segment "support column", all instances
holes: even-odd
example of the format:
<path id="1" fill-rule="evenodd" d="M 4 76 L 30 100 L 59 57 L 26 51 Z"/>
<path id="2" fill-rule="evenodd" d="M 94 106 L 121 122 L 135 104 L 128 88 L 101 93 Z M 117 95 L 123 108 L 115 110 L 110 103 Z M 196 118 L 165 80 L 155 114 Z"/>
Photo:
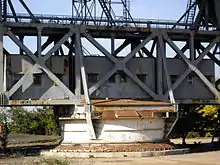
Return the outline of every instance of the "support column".
<path id="1" fill-rule="evenodd" d="M 75 73 L 74 75 L 75 67 L 75 56 L 73 56 L 73 52 L 74 52 L 73 48 L 74 42 L 74 38 L 72 35 L 71 39 L 71 43 L 70 41 L 69 45 L 70 43 L 68 55 L 69 63 L 69 88 L 72 92 L 76 92 L 74 91 L 75 89 Z"/>
<path id="2" fill-rule="evenodd" d="M 115 39 L 113 35 L 111 38 L 111 53 L 113 56 L 115 49 Z"/>
<path id="3" fill-rule="evenodd" d="M 156 65 L 156 76 L 157 74 L 156 78 L 157 82 L 156 81 L 157 87 L 157 93 L 160 99 L 162 97 L 163 93 L 163 68 L 162 57 L 160 53 L 160 45 L 158 41 L 157 46 L 157 50 Z"/>
<path id="4" fill-rule="evenodd" d="M 80 54 L 78 53 L 76 47 L 75 50 L 75 62 L 74 60 L 75 64 L 75 94 L 77 99 L 80 99 L 81 97 L 81 81 L 80 66 Z M 77 39 L 75 38 L 75 45 L 77 45 L 77 41 L 76 41 Z"/>
<path id="5" fill-rule="evenodd" d="M 191 31 L 190 34 L 189 46 L 190 52 L 190 57 L 191 61 L 197 60 L 196 59 L 195 47 L 194 38 L 194 32 Z"/>
<path id="6" fill-rule="evenodd" d="M 0 21 L 4 20 L 3 19 L 3 12 L 2 14 L 3 8 L 2 9 L 3 6 L 3 1 L 0 1 Z"/>
<path id="7" fill-rule="evenodd" d="M 54 37 L 54 47 L 56 45 L 59 40 L 60 37 Z M 54 55 L 59 56 L 59 49 L 56 50 L 58 51 L 55 51 Z"/>
<path id="8" fill-rule="evenodd" d="M 4 60 L 3 45 L 4 28 L 4 25 L 2 24 L 0 24 L 0 94 L 4 92 L 4 61 L 6 60 Z"/>
<path id="9" fill-rule="evenodd" d="M 24 43 L 24 36 L 19 36 L 20 41 L 23 43 Z M 20 47 L 19 49 L 19 54 L 22 55 L 24 54 L 24 52 Z"/>
<path id="10" fill-rule="evenodd" d="M 42 32 L 42 27 L 38 26 L 37 29 L 38 33 L 37 40 L 37 51 L 38 57 L 41 57 L 42 49 L 41 45 L 42 39 L 41 40 Z"/>
<path id="11" fill-rule="evenodd" d="M 162 59 L 163 68 L 165 76 L 167 83 L 168 90 L 169 94 L 169 98 L 171 103 L 175 103 L 175 100 L 172 88 L 172 85 L 170 75 L 168 69 L 167 62 L 166 53 L 166 49 L 165 47 L 166 45 L 163 39 L 162 34 L 159 36 L 158 37 L 158 44 L 160 48 L 160 55 Z M 169 117 L 168 115 L 170 114 L 168 113 L 167 112 L 167 117 Z"/>
<path id="12" fill-rule="evenodd" d="M 75 42 L 76 44 L 76 48 L 75 46 L 77 56 L 79 57 L 80 72 L 81 72 L 83 88 L 85 101 L 86 101 L 85 108 L 86 116 L 86 120 L 88 128 L 88 132 L 90 137 L 90 139 L 94 140 L 96 139 L 96 135 L 93 124 L 91 110 L 91 103 L 90 101 L 88 87 L 87 82 L 85 69 L 83 61 L 83 57 L 82 46 L 80 33 L 79 30 L 76 34 Z"/>
<path id="13" fill-rule="evenodd" d="M 83 60 L 84 55 L 83 54 L 82 49 L 81 38 L 80 34 L 76 34 L 76 49 L 75 47 L 76 51 L 76 55 L 79 59 L 78 58 L 79 62 L 78 64 L 79 66 L 82 79 L 83 88 L 85 100 L 86 100 L 86 104 L 90 105 L 91 104 L 90 102 L 88 88 L 86 74 L 84 65 Z"/>

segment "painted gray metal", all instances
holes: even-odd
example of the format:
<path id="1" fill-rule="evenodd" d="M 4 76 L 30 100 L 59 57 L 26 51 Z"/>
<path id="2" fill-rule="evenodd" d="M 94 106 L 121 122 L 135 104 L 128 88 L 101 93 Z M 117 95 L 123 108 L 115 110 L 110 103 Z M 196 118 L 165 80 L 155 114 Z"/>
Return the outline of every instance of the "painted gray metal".
<path id="1" fill-rule="evenodd" d="M 181 88 L 187 89 L 187 85 L 181 85 L 190 73 L 193 72 L 197 75 L 196 82 L 207 85 L 199 89 L 206 92 L 202 94 L 198 93 L 198 99 L 204 98 L 210 100 L 215 100 L 214 96 L 219 98 L 219 92 L 207 78 L 207 76 L 215 77 L 213 68 L 214 62 L 218 63 L 218 61 L 211 52 L 211 49 L 217 45 L 219 41 L 219 31 L 212 31 L 208 28 L 204 31 L 205 26 L 200 23 L 200 15 L 203 16 L 205 11 L 201 10 L 196 16 L 195 23 L 199 25 L 198 31 L 191 30 L 191 25 L 185 23 L 160 21 L 156 22 L 149 20 L 142 21 L 133 19 L 127 10 L 125 20 L 118 20 L 112 17 L 107 20 L 103 17 L 97 18 L 92 15 L 95 11 L 88 8 L 82 9 L 86 11 L 87 15 L 83 15 L 78 11 L 71 17 L 57 17 L 55 21 L 61 21 L 61 24 L 47 21 L 53 17 L 34 15 L 22 0 L 21 3 L 27 11 L 29 15 L 16 15 L 16 11 L 13 11 L 13 5 L 10 0 L 9 5 L 13 15 L 6 15 L 3 23 L 1 23 L 2 27 L 1 31 L 3 34 L 6 28 L 5 36 L 9 36 L 20 49 L 20 54 L 24 53 L 34 61 L 32 67 L 26 71 L 18 82 L 11 86 L 5 93 L 10 101 L 13 97 L 19 100 L 18 94 L 21 87 L 23 91 L 30 94 L 33 89 L 33 80 L 34 74 L 40 70 L 45 77 L 44 78 L 48 83 L 46 88 L 42 90 L 42 96 L 36 96 L 30 97 L 39 100 L 46 99 L 51 94 L 51 98 L 56 100 L 63 99 L 65 103 L 69 105 L 69 100 L 73 100 L 73 106 L 77 101 L 77 104 L 84 100 L 90 105 L 90 98 L 99 93 L 99 89 L 106 90 L 113 90 L 109 92 L 104 92 L 103 97 L 115 96 L 117 98 L 127 94 L 118 94 L 115 92 L 121 88 L 126 88 L 121 84 L 113 85 L 108 83 L 109 78 L 120 71 L 122 71 L 128 76 L 129 80 L 128 84 L 130 92 L 127 97 L 136 98 L 137 95 L 143 98 L 164 101 L 168 101 L 168 96 L 171 103 L 182 102 L 188 99 L 185 93 L 181 94 Z M 109 67 L 105 74 L 100 72 L 106 67 L 100 65 L 99 71 L 102 75 L 96 83 L 91 83 L 87 82 L 86 74 L 90 74 L 87 69 L 91 67 L 87 58 L 83 58 L 83 46 L 80 40 L 84 37 L 100 51 L 104 55 L 106 60 L 105 64 Z M 64 76 L 65 81 L 58 78 L 52 67 L 48 67 L 47 62 L 55 55 L 61 55 L 60 60 L 64 55 L 63 44 L 69 49 L 69 59 L 74 59 L 71 74 Z M 165 44 L 169 44 L 177 54 L 178 60 L 182 61 L 187 65 L 181 64 L 181 70 L 185 69 L 174 83 L 171 82 L 172 70 L 168 69 L 178 70 L 178 68 L 172 67 L 172 61 L 166 57 L 166 49 Z M 144 84 L 136 75 L 135 68 L 138 62 L 141 64 L 145 62 L 149 65 L 148 70 L 150 79 Z M 29 48 L 24 45 L 23 40 L 25 36 L 37 36 L 37 50 L 34 54 Z M 102 38 L 111 39 L 110 52 L 95 38 Z M 128 54 L 123 57 L 116 57 L 126 46 L 132 44 L 132 49 Z M 3 48 L 0 48 L 0 66 L 0 73 L 4 72 L 4 57 Z M 116 39 L 125 39 L 125 42 L 116 49 L 114 45 Z M 180 50 L 174 41 L 186 41 L 185 46 Z M 204 63 L 209 63 L 207 70 L 212 70 L 213 74 L 209 75 L 205 72 L 203 67 Z M 42 52 L 53 41 L 54 45 L 44 56 Z M 208 62 L 203 58 L 207 55 L 213 59 L 213 63 Z M 151 41 L 153 41 L 152 47 L 148 50 L 145 46 Z M 197 59 L 195 50 L 203 50 Z M 42 37 L 48 36 L 47 41 L 42 45 Z M 206 48 L 202 47 L 202 42 L 208 42 L 209 44 Z M 185 51 L 189 49 L 190 54 L 190 58 L 186 57 Z M 101 60 L 100 58 L 91 57 L 93 62 Z M 110 13 L 103 8 L 105 15 L 108 17 Z M 153 53 L 156 46 L 157 51 L 156 56 Z M 0 76 L 0 82 L 4 81 L 3 76 Z M 83 5 L 78 2 L 72 5 Z M 68 83 L 71 78 L 74 84 Z M 142 51 L 147 56 L 143 56 L 140 52 Z M 142 59 L 137 58 L 138 53 Z M 49 86 L 54 83 L 56 87 Z M 124 8 L 128 8 L 123 2 Z M 211 93 L 207 94 L 207 88 Z M 87 4 L 96 5 L 91 2 Z M 48 104 L 54 101 L 49 100 Z M 185 15 L 189 14 L 189 9 Z M 172 29 L 172 27 L 178 28 L 180 29 Z M 14 21 L 8 18 L 14 18 Z M 26 22 L 30 20 L 31 18 L 32 22 Z M 217 29 L 214 25 L 212 28 Z M 138 28 L 142 25 L 142 29 Z M 70 38 L 73 41 L 69 42 Z M 155 66 L 155 68 L 149 68 Z"/>

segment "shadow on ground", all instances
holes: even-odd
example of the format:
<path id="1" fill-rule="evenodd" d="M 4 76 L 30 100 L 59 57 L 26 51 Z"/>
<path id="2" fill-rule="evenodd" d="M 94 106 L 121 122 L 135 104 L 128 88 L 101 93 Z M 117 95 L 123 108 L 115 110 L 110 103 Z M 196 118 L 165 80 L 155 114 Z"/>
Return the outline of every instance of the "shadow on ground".
<path id="1" fill-rule="evenodd" d="M 219 151 L 220 149 L 220 143 L 216 142 L 212 143 L 208 143 L 194 144 L 179 145 L 181 144 L 176 145 L 177 148 L 188 148 L 190 149 L 190 153 L 197 153 L 204 152 Z"/>
<path id="2" fill-rule="evenodd" d="M 39 156 L 42 149 L 43 150 L 48 150 L 52 149 L 56 147 L 60 144 L 61 140 L 61 137 L 59 136 L 50 136 L 38 135 L 22 134 L 12 133 L 9 135 L 8 142 L 8 146 L 6 151 L 6 155 L 9 156 L 17 157 L 22 156 Z M 3 154 L 3 151 L 0 147 L 0 158 L 5 156 L 5 154 Z"/>
<path id="3" fill-rule="evenodd" d="M 44 145 L 40 145 L 24 146 L 8 147 L 6 151 L 6 155 L 5 153 L 4 155 L 2 150 L 0 150 L 0 157 L 3 156 L 3 157 L 6 156 L 20 157 L 21 156 L 39 156 L 41 151 L 44 150 L 49 150 L 54 148 L 58 146 L 60 144 L 58 143 L 56 144 Z"/>
<path id="4" fill-rule="evenodd" d="M 26 156 L 39 156 L 41 151 L 44 150 L 49 150 L 55 148 L 60 145 L 61 140 L 59 136 L 49 136 L 35 135 L 31 135 L 23 134 L 25 135 L 19 134 L 12 134 L 9 138 L 9 146 L 7 149 L 7 156 L 17 157 Z M 189 148 L 191 153 L 207 152 L 214 151 L 219 151 L 220 149 L 220 143 L 214 142 L 215 143 L 210 143 L 206 141 L 203 140 L 201 144 L 200 142 L 194 143 L 192 142 L 186 145 L 182 145 L 177 143 L 178 142 L 172 143 L 177 148 Z M 1 150 L 0 151 L 0 158 L 5 156 Z"/>

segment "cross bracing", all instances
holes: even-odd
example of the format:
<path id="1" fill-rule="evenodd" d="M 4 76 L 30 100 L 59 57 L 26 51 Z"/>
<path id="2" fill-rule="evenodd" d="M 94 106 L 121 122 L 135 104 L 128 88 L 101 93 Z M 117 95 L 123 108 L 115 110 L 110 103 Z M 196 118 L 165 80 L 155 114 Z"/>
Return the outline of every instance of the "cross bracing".
<path id="1" fill-rule="evenodd" d="M 123 74 L 131 81 L 135 89 L 141 93 L 139 97 L 151 100 L 168 101 L 172 103 L 188 102 L 193 102 L 193 100 L 201 100 L 195 96 L 192 98 L 183 97 L 177 92 L 181 87 L 182 83 L 192 75 L 196 78 L 205 91 L 206 98 L 201 98 L 205 101 L 216 102 L 216 98 L 219 98 L 218 90 L 215 86 L 220 81 L 214 82 L 210 78 L 211 74 L 204 70 L 204 57 L 208 56 L 212 62 L 210 65 L 219 64 L 219 60 L 215 55 L 219 46 L 219 32 L 215 30 L 219 28 L 213 23 L 204 24 L 201 20 L 196 22 L 197 24 L 193 25 L 196 20 L 200 18 L 204 19 L 204 14 L 199 12 L 189 21 L 176 21 L 140 20 L 132 18 L 129 12 L 128 1 L 119 1 L 118 3 L 124 7 L 123 19 L 118 19 L 113 13 L 110 1 L 98 1 L 103 9 L 100 17 L 94 15 L 94 9 L 96 4 L 92 1 L 74 1 L 74 9 L 75 13 L 71 16 L 37 15 L 31 12 L 26 3 L 21 0 L 19 1 L 28 13 L 19 15 L 13 7 L 13 3 L 10 1 L 0 1 L 9 6 L 10 12 L 5 11 L 7 9 L 3 4 L 2 13 L 2 21 L 1 26 L 2 32 L 1 39 L 4 36 L 9 37 L 19 48 L 23 58 L 24 55 L 32 65 L 22 72 L 19 79 L 16 83 L 7 84 L 9 76 L 2 76 L 0 80 L 4 85 L 0 88 L 6 101 L 4 104 L 47 104 L 51 105 L 58 104 L 66 104 L 70 105 L 81 102 L 85 98 L 89 105 L 89 99 L 99 92 L 113 76 Z M 100 74 L 95 82 L 89 85 L 87 74 L 89 74 L 87 68 L 89 58 L 83 56 L 85 50 L 89 53 L 82 41 L 85 39 L 94 46 L 105 58 L 106 65 L 109 66 L 105 74 Z M 48 64 L 55 55 L 65 55 L 63 49 L 64 45 L 68 49 L 67 64 L 68 71 L 65 70 L 65 75 L 69 81 L 64 82 L 60 77 L 63 73 L 55 73 L 53 67 Z M 27 91 L 31 91 L 34 81 L 35 75 L 39 72 L 45 75 L 55 86 L 50 86 L 44 89 L 36 96 L 32 97 Z M 143 63 L 149 59 L 153 63 L 151 68 L 155 67 L 151 73 L 136 73 L 134 63 L 138 56 Z M 14 58 L 2 45 L 2 58 L 1 75 L 5 75 L 6 70 L 10 70 L 8 65 L 5 61 L 5 57 L 11 60 Z M 37 51 L 34 52 L 24 44 L 23 39 L 28 36 L 35 36 L 37 39 Z M 97 40 L 99 38 L 111 39 L 111 52 L 101 45 L 103 44 Z M 181 62 L 181 73 L 172 75 L 174 69 L 170 67 L 170 63 Z M 169 59 L 166 53 L 167 48 L 167 44 L 176 54 L 175 58 Z M 131 49 L 121 57 L 117 55 L 129 45 Z M 115 41 L 121 39 L 125 41 L 115 49 Z M 45 55 L 41 53 L 52 43 L 54 44 Z M 26 94 L 22 99 L 17 99 L 21 88 L 22 92 Z M 176 41 L 184 42 L 184 48 L 179 48 Z M 153 75 L 144 82 L 144 75 Z M 194 2 L 190 2 L 188 8 L 198 4 Z M 55 97 L 51 94 L 53 90 L 59 93 Z M 42 37 L 47 37 L 46 41 L 42 44 Z M 128 92 L 127 97 L 136 98 Z M 122 93 L 116 97 L 125 97 Z M 184 52 L 189 51 L 190 57 Z M 98 96 L 104 98 L 105 94 Z M 202 43 L 208 43 L 207 47 Z M 93 78 L 97 76 L 93 73 Z M 148 44 L 152 41 L 152 45 Z M 99 60 L 101 58 L 93 58 Z"/>

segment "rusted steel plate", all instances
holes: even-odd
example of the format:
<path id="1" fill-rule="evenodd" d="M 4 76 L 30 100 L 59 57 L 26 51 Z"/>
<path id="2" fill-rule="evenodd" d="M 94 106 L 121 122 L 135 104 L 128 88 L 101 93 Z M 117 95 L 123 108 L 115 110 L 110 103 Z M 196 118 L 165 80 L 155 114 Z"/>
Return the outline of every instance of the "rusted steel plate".
<path id="1" fill-rule="evenodd" d="M 170 103 L 158 101 L 142 101 L 138 100 L 126 99 L 108 99 L 106 100 L 91 100 L 91 103 L 95 106 L 111 106 L 109 105 L 115 106 L 132 105 L 158 105 L 156 106 L 160 105 L 164 105 L 171 106 L 173 105 Z M 83 104 L 86 101 L 82 101 Z"/>
<path id="2" fill-rule="evenodd" d="M 116 119 L 115 112 L 113 111 L 109 111 L 107 112 L 103 112 L 101 116 L 102 119 L 115 120 Z"/>
<path id="3" fill-rule="evenodd" d="M 130 111 L 115 111 L 115 114 L 116 118 L 139 118 L 140 117 L 136 111 L 132 111 L 128 110 Z"/>
<path id="4" fill-rule="evenodd" d="M 139 114 L 140 118 L 153 118 L 153 112 L 151 111 L 138 111 L 137 113 Z"/>

